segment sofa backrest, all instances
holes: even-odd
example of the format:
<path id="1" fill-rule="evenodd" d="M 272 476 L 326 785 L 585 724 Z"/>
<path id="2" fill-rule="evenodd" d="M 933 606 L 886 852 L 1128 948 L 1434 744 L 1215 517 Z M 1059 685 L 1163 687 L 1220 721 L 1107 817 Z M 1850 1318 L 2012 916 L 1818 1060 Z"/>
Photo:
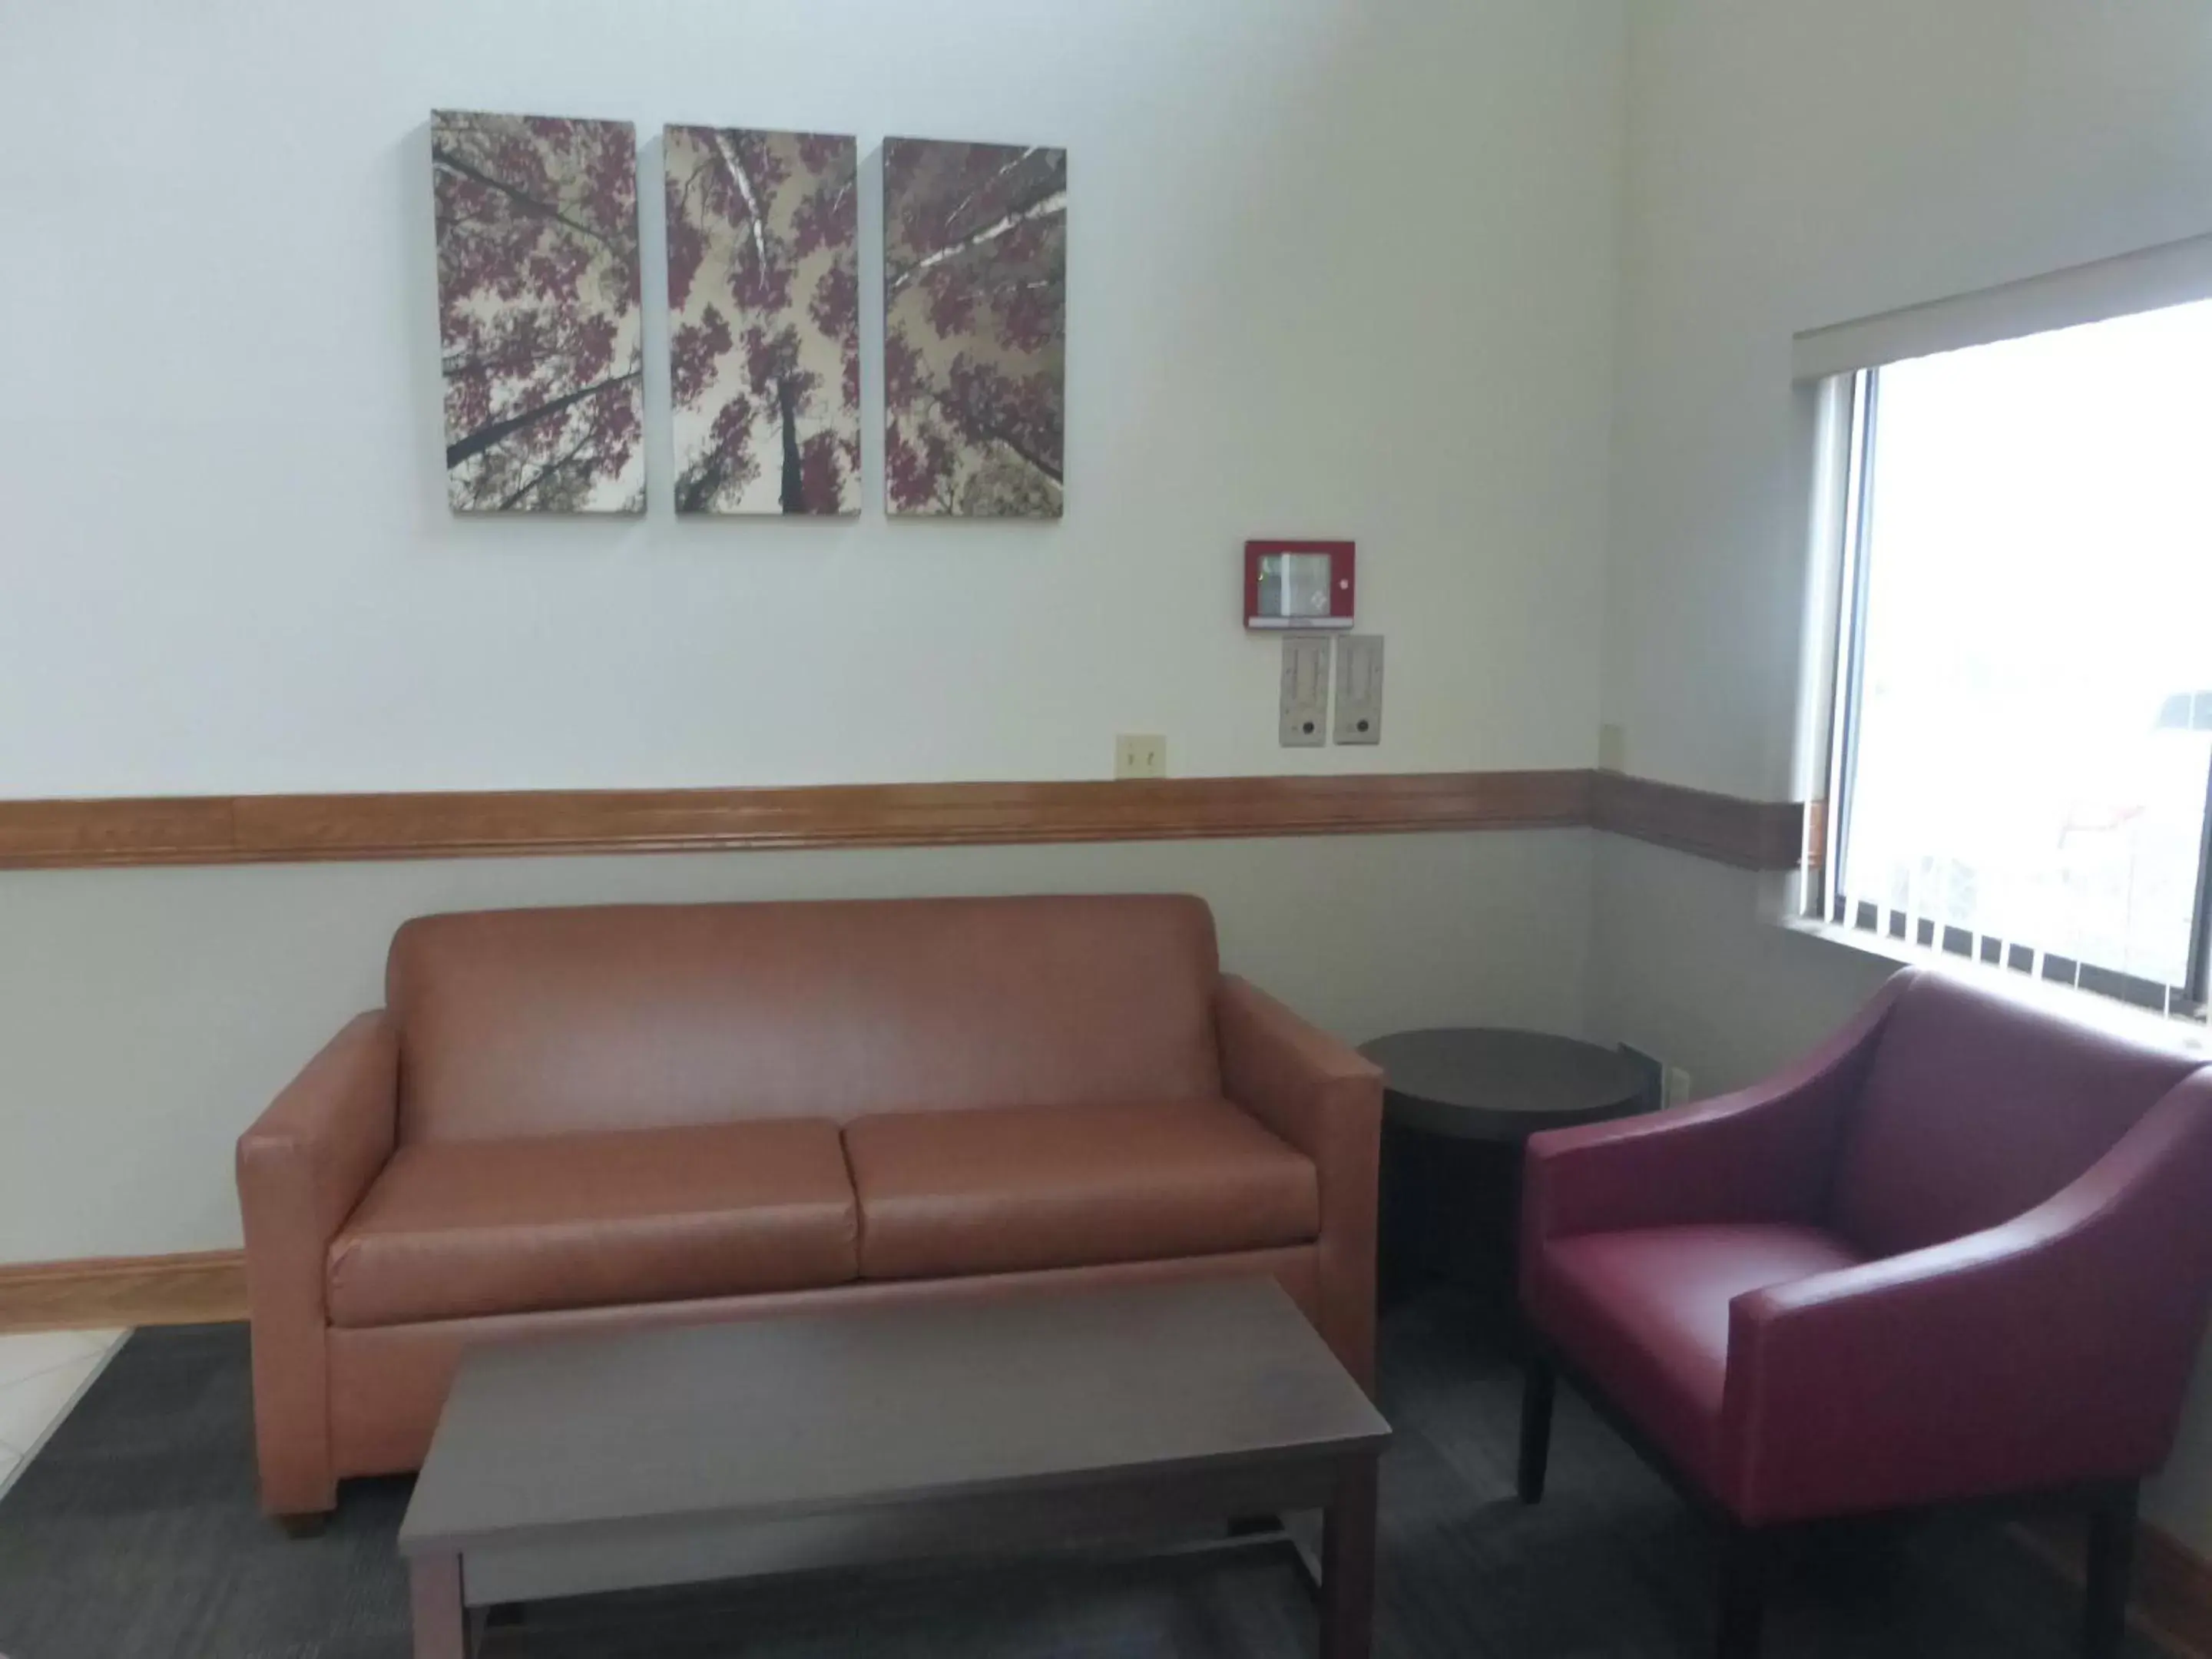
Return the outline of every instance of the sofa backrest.
<path id="1" fill-rule="evenodd" d="M 1922 972 L 1900 996 L 1884 1022 L 1864 1085 L 1847 1124 L 1831 1191 L 1830 1224 L 1870 1255 L 1889 1255 L 1952 1239 L 2014 1218 L 2058 1193 L 2096 1162 L 2198 1062 L 2099 1030 L 1944 975 Z"/>
<path id="2" fill-rule="evenodd" d="M 1218 968 L 1211 911 L 1196 897 L 1119 896 L 574 908 L 437 915 L 409 921 L 397 932 L 387 962 L 387 1000 L 400 1035 L 402 1139 L 459 1139 L 786 1116 L 851 1117 L 921 1109 L 1170 1099 L 1219 1094 L 1212 1004 Z"/>

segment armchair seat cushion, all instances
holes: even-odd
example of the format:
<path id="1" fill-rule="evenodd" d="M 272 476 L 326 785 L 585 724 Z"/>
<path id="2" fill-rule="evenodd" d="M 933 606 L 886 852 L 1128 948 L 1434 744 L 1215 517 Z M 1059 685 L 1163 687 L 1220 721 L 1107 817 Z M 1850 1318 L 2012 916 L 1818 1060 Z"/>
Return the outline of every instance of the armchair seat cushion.
<path id="1" fill-rule="evenodd" d="M 1780 1224 L 1710 1224 L 1643 1228 L 1566 1237 L 1547 1243 L 1528 1283 L 1532 1311 L 1564 1353 L 1680 1467 L 1712 1487 L 1717 1477 L 1717 1435 L 1728 1354 L 1730 1302 L 1743 1293 L 1857 1264 L 1862 1259 L 1844 1239 L 1820 1229 Z"/>
<path id="2" fill-rule="evenodd" d="M 857 1213 L 835 1123 L 814 1118 L 401 1146 L 329 1247 L 328 1305 L 334 1325 L 356 1327 L 817 1287 L 847 1282 L 857 1276 Z"/>
<path id="3" fill-rule="evenodd" d="M 862 1118 L 846 1126 L 845 1141 L 861 1211 L 860 1271 L 866 1279 L 889 1279 L 1024 1271 L 1237 1251 L 1310 1243 L 1320 1235 L 1319 1187 L 1314 1164 L 1230 1102 L 1204 1098 L 1149 1103 L 959 1109 Z"/>

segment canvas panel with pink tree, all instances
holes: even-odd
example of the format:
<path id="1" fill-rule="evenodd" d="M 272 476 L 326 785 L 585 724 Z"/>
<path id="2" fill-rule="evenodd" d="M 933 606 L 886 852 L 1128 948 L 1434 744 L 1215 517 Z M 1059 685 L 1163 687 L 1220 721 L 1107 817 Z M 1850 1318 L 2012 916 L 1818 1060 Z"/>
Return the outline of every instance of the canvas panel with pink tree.
<path id="1" fill-rule="evenodd" d="M 1059 518 L 1064 507 L 1066 155 L 1065 149 L 892 138 L 884 144 L 886 500 L 892 514 Z"/>
<path id="2" fill-rule="evenodd" d="M 431 130 L 448 502 L 455 512 L 642 513 L 645 502 L 641 388 L 641 325 L 635 131 L 629 123 L 437 111 Z"/>
<path id="3" fill-rule="evenodd" d="M 849 137 L 672 125 L 664 134 L 676 509 L 691 514 L 852 514 L 860 509 L 860 367 L 855 141 Z"/>

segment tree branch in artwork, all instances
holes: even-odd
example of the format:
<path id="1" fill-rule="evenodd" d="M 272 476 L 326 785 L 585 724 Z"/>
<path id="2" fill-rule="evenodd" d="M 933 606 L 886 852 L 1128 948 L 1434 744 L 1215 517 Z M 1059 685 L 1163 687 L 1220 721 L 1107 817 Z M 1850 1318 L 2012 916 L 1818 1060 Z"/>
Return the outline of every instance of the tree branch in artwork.
<path id="1" fill-rule="evenodd" d="M 1066 177 L 1063 150 L 892 140 L 885 145 L 887 497 L 894 512 L 1056 517 L 1062 508 Z"/>
<path id="2" fill-rule="evenodd" d="M 1041 154 L 1039 146 L 1030 146 L 1010 150 L 1006 160 L 951 210 L 946 216 L 947 225 L 958 223 L 981 193 Z"/>
<path id="3" fill-rule="evenodd" d="M 858 434 L 857 222 L 852 196 L 857 153 L 850 138 L 672 126 L 665 134 L 670 257 L 671 358 L 678 457 L 678 506 L 682 512 L 819 514 L 857 507 Z M 775 456 L 767 473 L 755 457 Z"/>
<path id="4" fill-rule="evenodd" d="M 977 250 L 1035 220 L 1066 211 L 1067 192 L 1063 189 L 1054 191 L 1037 201 L 1010 212 L 994 222 L 965 236 L 951 245 L 933 250 L 892 274 L 890 287 L 895 293 L 942 264 Z"/>
<path id="5" fill-rule="evenodd" d="M 530 196 L 517 187 L 489 176 L 448 149 L 433 149 L 433 163 L 493 191 L 526 213 L 544 217 L 573 232 L 607 245 L 611 240 L 605 233 L 567 216 L 558 207 Z"/>
<path id="6" fill-rule="evenodd" d="M 441 112 L 432 122 L 449 498 L 459 510 L 640 511 L 643 503 L 634 136 L 626 124 Z"/>
<path id="7" fill-rule="evenodd" d="M 759 201 L 746 168 L 738 154 L 734 133 L 718 131 L 714 135 L 718 150 L 743 197 L 746 210 L 745 222 L 760 269 L 764 272 L 769 264 Z"/>
<path id="8" fill-rule="evenodd" d="M 561 475 L 581 465 L 587 468 L 592 463 L 586 453 L 592 442 L 592 434 L 586 434 L 567 453 L 545 464 L 502 500 L 500 504 L 502 510 L 511 510 L 520 506 L 532 495 L 544 489 Z"/>
<path id="9" fill-rule="evenodd" d="M 638 380 L 637 370 L 564 395 L 521 412 L 490 422 L 447 447 L 447 463 L 449 468 L 484 451 L 514 435 L 563 413 L 579 403 Z"/>
<path id="10" fill-rule="evenodd" d="M 759 476 L 759 467 L 750 451 L 750 434 L 753 418 L 751 404 L 741 396 L 724 404 L 716 416 L 708 441 L 699 461 L 680 475 L 677 492 L 677 509 L 683 514 L 708 512 L 713 501 L 725 489 L 742 491 Z"/>

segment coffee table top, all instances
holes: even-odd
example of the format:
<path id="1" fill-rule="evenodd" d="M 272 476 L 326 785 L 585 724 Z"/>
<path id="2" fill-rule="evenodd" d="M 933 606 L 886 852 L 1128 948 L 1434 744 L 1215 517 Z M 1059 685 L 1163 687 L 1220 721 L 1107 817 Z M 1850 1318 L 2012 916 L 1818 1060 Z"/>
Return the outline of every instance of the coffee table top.
<path id="1" fill-rule="evenodd" d="M 990 1303 L 921 1303 L 708 1326 L 575 1334 L 471 1350 L 458 1371 L 399 1535 L 409 1555 L 553 1528 L 700 1515 L 775 1519 L 924 1497 L 1007 1493 L 1122 1472 L 1185 1471 L 1382 1445 L 1389 1428 L 1278 1284 L 1259 1279 L 1090 1290 Z"/>
<path id="2" fill-rule="evenodd" d="M 1386 1072 L 1386 1113 L 1392 1122 L 1425 1133 L 1466 1139 L 1517 1141 L 1540 1129 L 1605 1120 L 1637 1109 L 1645 1086 L 1636 1066 L 1619 1052 L 1565 1036 L 1511 1029 L 1444 1028 L 1396 1033 L 1361 1045 L 1360 1052 Z"/>

